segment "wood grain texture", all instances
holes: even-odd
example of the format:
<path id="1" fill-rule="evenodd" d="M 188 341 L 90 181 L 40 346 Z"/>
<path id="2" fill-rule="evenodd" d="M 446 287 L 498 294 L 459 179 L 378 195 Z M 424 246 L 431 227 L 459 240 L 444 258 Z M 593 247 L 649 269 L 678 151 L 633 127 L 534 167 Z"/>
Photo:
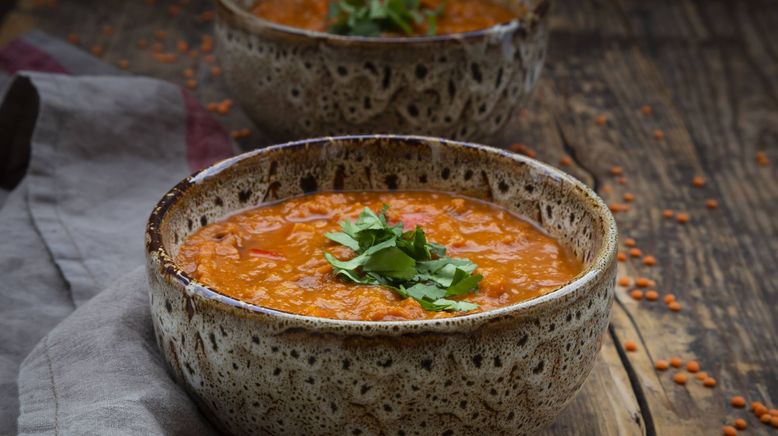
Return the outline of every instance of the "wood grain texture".
<path id="1" fill-rule="evenodd" d="M 771 0 L 559 0 L 556 6 L 548 62 L 531 106 L 518 117 L 512 133 L 498 145 L 521 143 L 538 152 L 538 158 L 557 166 L 564 155 L 573 156 L 573 164 L 563 168 L 599 190 L 607 201 L 623 203 L 623 193 L 635 194 L 629 211 L 616 214 L 622 235 L 636 239 L 642 253 L 656 256 L 658 264 L 649 268 L 635 258 L 620 265 L 620 275 L 652 277 L 660 294 L 674 293 L 683 307 L 680 313 L 669 312 L 663 302 L 634 301 L 628 294 L 632 287 L 618 288 L 611 328 L 598 362 L 584 388 L 546 434 L 614 435 L 647 434 L 720 434 L 722 425 L 742 416 L 749 422 L 748 434 L 775 433 L 746 412 L 730 408 L 728 398 L 737 394 L 778 407 L 778 390 L 778 138 L 778 2 Z M 182 54 L 172 65 L 155 62 L 151 48 L 138 49 L 140 38 L 154 44 L 154 30 L 167 30 L 163 50 L 175 51 L 178 40 L 195 47 L 212 26 L 196 17 L 213 6 L 207 0 L 190 1 L 176 18 L 169 15 L 166 8 L 179 2 L 159 1 L 152 7 L 141 1 L 114 2 L 62 0 L 56 10 L 25 0 L 7 18 L 0 34 L 4 40 L 35 23 L 55 37 L 77 32 L 83 47 L 102 46 L 107 63 L 127 59 L 132 72 L 159 77 L 184 86 L 183 69 L 195 68 L 198 87 L 194 92 L 204 104 L 231 96 L 221 77 L 213 77 L 201 53 L 194 59 Z M 719 384 L 711 390 L 692 377 L 685 387 L 672 382 L 673 371 L 655 372 L 654 361 L 675 356 L 696 360 Z M 220 119 L 229 130 L 251 127 L 250 121 L 237 109 Z M 690 214 L 686 225 L 662 217 L 663 208 Z M 623 186 L 608 172 L 614 164 L 624 168 L 626 182 Z M 773 163 L 763 168 L 756 164 L 756 152 L 764 151 Z M 240 142 L 245 149 L 263 142 L 256 134 Z M 697 189 L 690 183 L 694 176 L 705 176 L 706 186 Z M 719 201 L 718 209 L 708 211 L 704 202 L 711 197 Z M 625 341 L 637 342 L 638 352 L 625 352 Z M 115 28 L 111 36 L 100 32 L 105 24 Z M 603 127 L 594 121 L 601 113 L 608 120 Z M 650 104 L 653 114 L 643 115 L 639 108 Z M 24 18 L 20 24 L 8 22 L 12 16 Z M 665 139 L 655 139 L 655 130 L 662 130 Z"/>

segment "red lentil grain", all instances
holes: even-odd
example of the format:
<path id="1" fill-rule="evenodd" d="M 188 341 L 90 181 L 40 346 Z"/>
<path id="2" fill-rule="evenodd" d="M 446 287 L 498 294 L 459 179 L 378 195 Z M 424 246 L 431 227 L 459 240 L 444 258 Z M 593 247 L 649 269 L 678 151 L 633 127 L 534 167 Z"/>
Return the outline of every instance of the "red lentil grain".
<path id="1" fill-rule="evenodd" d="M 93 55 L 97 57 L 101 57 L 103 55 L 103 51 L 104 51 L 102 47 L 98 45 L 92 46 L 90 50 Z"/>
<path id="2" fill-rule="evenodd" d="M 518 143 L 510 145 L 509 149 L 514 152 L 522 154 L 527 156 L 533 158 L 538 154 L 533 150 L 524 144 Z"/>
<path id="3" fill-rule="evenodd" d="M 122 59 L 118 61 L 117 64 L 119 67 L 120 68 L 125 70 L 129 68 L 129 63 L 127 59 Z"/>
<path id="4" fill-rule="evenodd" d="M 758 165 L 764 167 L 769 165 L 769 160 L 765 152 L 761 151 L 760 151 L 756 153 L 756 160 Z"/>
<path id="5" fill-rule="evenodd" d="M 643 298 L 643 292 L 639 290 L 634 290 L 630 292 L 631 299 L 632 298 L 637 301 L 642 300 Z"/>
<path id="6" fill-rule="evenodd" d="M 67 37 L 68 42 L 75 45 L 79 43 L 79 36 L 74 33 L 69 33 Z"/>
<path id="7" fill-rule="evenodd" d="M 627 247 L 636 247 L 636 241 L 632 238 L 626 238 L 624 241 L 624 245 Z"/>
<path id="8" fill-rule="evenodd" d="M 104 25 L 102 28 L 102 33 L 106 35 L 111 35 L 114 33 L 114 29 L 112 26 L 108 25 Z"/>
<path id="9" fill-rule="evenodd" d="M 179 40 L 177 43 L 176 47 L 179 52 L 183 54 L 186 54 L 189 50 L 189 46 L 186 40 Z"/>
<path id="10" fill-rule="evenodd" d="M 683 224 L 687 223 L 689 220 L 689 215 L 686 213 L 680 212 L 676 215 L 676 219 L 678 223 Z"/>
<path id="11" fill-rule="evenodd" d="M 674 312 L 679 312 L 681 309 L 681 304 L 676 301 L 674 301 L 669 304 L 668 305 L 669 310 L 673 311 Z"/>
<path id="12" fill-rule="evenodd" d="M 655 257 L 651 255 L 648 255 L 643 258 L 642 263 L 647 266 L 652 266 L 656 265 L 657 261 Z"/>
<path id="13" fill-rule="evenodd" d="M 210 70 L 212 76 L 217 77 L 221 75 L 221 68 L 217 66 L 213 66 Z"/>
<path id="14" fill-rule="evenodd" d="M 645 288 L 650 286 L 650 280 L 644 277 L 639 277 L 635 279 L 635 283 L 637 287 Z"/>
<path id="15" fill-rule="evenodd" d="M 683 362 L 682 362 L 681 358 L 677 357 L 674 357 L 670 359 L 670 364 L 675 368 L 680 368 Z"/>
<path id="16" fill-rule="evenodd" d="M 168 32 L 164 30 L 155 30 L 153 34 L 156 39 L 159 40 L 164 40 L 167 36 Z"/>
<path id="17" fill-rule="evenodd" d="M 617 179 L 617 183 L 621 185 L 626 185 L 627 181 L 626 177 L 620 177 Z"/>
<path id="18" fill-rule="evenodd" d="M 708 378 L 708 376 L 707 372 L 700 372 L 695 375 L 695 377 L 700 381 L 702 381 Z"/>
<path id="19" fill-rule="evenodd" d="M 572 165 L 573 161 L 571 157 L 568 155 L 564 155 L 559 161 L 559 165 L 564 167 Z"/>
<path id="20" fill-rule="evenodd" d="M 619 176 L 623 174 L 623 169 L 621 166 L 615 165 L 610 168 L 610 174 L 614 176 Z"/>
<path id="21" fill-rule="evenodd" d="M 642 255 L 642 251 L 638 248 L 631 248 L 629 251 L 630 256 L 635 258 L 643 256 Z"/>
<path id="22" fill-rule="evenodd" d="M 700 176 L 695 176 L 692 181 L 692 184 L 694 187 L 701 188 L 705 185 L 705 181 L 706 182 L 704 178 Z"/>
<path id="23" fill-rule="evenodd" d="M 667 294 L 664 298 L 663 300 L 665 304 L 669 304 L 675 301 L 676 301 L 676 297 L 672 294 Z"/>
<path id="24" fill-rule="evenodd" d="M 205 62 L 211 64 L 215 62 L 215 56 L 211 54 L 204 57 Z"/>
<path id="25" fill-rule="evenodd" d="M 624 344 L 625 349 L 630 352 L 634 352 L 638 350 L 638 347 L 636 343 L 632 341 L 626 341 Z"/>
<path id="26" fill-rule="evenodd" d="M 664 371 L 668 369 L 669 367 L 669 362 L 665 360 L 659 360 L 655 361 L 655 368 L 660 371 Z"/>
<path id="27" fill-rule="evenodd" d="M 744 408 L 746 404 L 744 397 L 740 396 L 733 396 L 730 401 L 730 403 L 733 407 L 738 408 Z"/>
<path id="28" fill-rule="evenodd" d="M 776 416 L 772 415 L 770 425 L 774 428 L 778 428 L 778 416 Z"/>
<path id="29" fill-rule="evenodd" d="M 685 384 L 687 380 L 687 376 L 683 373 L 677 373 L 673 376 L 673 380 L 676 384 L 683 385 Z"/>
<path id="30" fill-rule="evenodd" d="M 663 210 L 662 214 L 664 218 L 668 218 L 668 219 L 673 217 L 674 213 L 672 210 L 666 209 L 667 210 Z"/>
<path id="31" fill-rule="evenodd" d="M 192 90 L 197 88 L 197 81 L 193 79 L 190 79 L 186 80 L 185 84 L 188 89 Z"/>
<path id="32" fill-rule="evenodd" d="M 765 413 L 760 416 L 760 421 L 765 424 L 769 424 L 771 422 L 772 418 L 773 417 L 769 414 Z"/>
<path id="33" fill-rule="evenodd" d="M 618 252 L 617 255 L 617 260 L 620 262 L 625 262 L 627 259 L 627 257 L 626 253 L 622 252 Z"/>
<path id="34" fill-rule="evenodd" d="M 627 287 L 628 286 L 631 284 L 631 280 L 630 278 L 625 276 L 618 279 L 618 282 L 617 282 L 619 286 Z"/>
<path id="35" fill-rule="evenodd" d="M 148 47 L 148 41 L 145 39 L 140 39 L 139 41 L 138 39 L 137 47 L 140 49 L 144 49 Z"/>
<path id="36" fill-rule="evenodd" d="M 643 115 L 651 115 L 653 110 L 651 106 L 649 105 L 643 105 L 640 110 Z"/>
<path id="37" fill-rule="evenodd" d="M 686 365 L 686 367 L 687 371 L 691 373 L 695 373 L 699 372 L 700 368 L 699 362 L 695 361 L 689 361 Z"/>
<path id="38" fill-rule="evenodd" d="M 191 68 L 186 68 L 182 73 L 185 78 L 193 78 L 195 75 L 195 71 Z"/>
<path id="39" fill-rule="evenodd" d="M 625 193 L 623 196 L 624 201 L 629 202 L 631 202 L 635 200 L 635 198 L 634 194 L 630 193 Z"/>
<path id="40" fill-rule="evenodd" d="M 657 291 L 653 290 L 649 290 L 645 292 L 645 296 L 646 300 L 651 301 L 655 301 L 657 300 L 659 295 Z"/>
<path id="41" fill-rule="evenodd" d="M 711 377 L 709 377 L 703 380 L 703 385 L 706 387 L 711 388 L 715 387 L 717 383 L 715 379 Z"/>
<path id="42" fill-rule="evenodd" d="M 654 131 L 654 138 L 657 140 L 663 140 L 665 137 L 665 133 L 661 130 L 658 129 Z"/>
<path id="43" fill-rule="evenodd" d="M 600 126 L 605 126 L 607 123 L 607 119 L 606 115 L 602 114 L 601 114 L 597 116 L 595 120 L 595 123 Z"/>
<path id="44" fill-rule="evenodd" d="M 737 431 L 735 427 L 731 426 L 724 426 L 723 429 L 723 434 L 726 436 L 735 436 L 737 435 Z"/>
<path id="45" fill-rule="evenodd" d="M 746 421 L 744 420 L 746 419 L 739 418 L 735 420 L 734 425 L 738 430 L 745 430 L 748 426 Z"/>
<path id="46" fill-rule="evenodd" d="M 706 200 L 706 207 L 709 209 L 716 209 L 718 206 L 718 200 L 714 199 L 710 199 Z"/>

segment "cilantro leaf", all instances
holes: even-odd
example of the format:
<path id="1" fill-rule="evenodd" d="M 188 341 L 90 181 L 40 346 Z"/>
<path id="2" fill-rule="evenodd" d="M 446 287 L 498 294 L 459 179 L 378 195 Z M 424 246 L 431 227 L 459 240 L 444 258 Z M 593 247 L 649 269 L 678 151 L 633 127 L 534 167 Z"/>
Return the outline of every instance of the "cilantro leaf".
<path id="1" fill-rule="evenodd" d="M 356 256 L 349 260 L 339 260 L 329 253 L 324 254 L 326 260 L 332 265 L 334 274 L 356 283 L 383 286 L 394 291 L 404 298 L 413 298 L 423 309 L 433 311 L 468 311 L 476 309 L 478 305 L 465 301 L 452 300 L 448 298 L 466 295 L 476 291 L 482 276 L 472 274 L 478 266 L 468 259 L 450 258 L 445 255 L 446 251 L 444 246 L 427 241 L 425 231 L 418 224 L 414 230 L 403 232 L 403 223 L 390 225 L 385 217 L 388 206 L 384 206 L 378 214 L 366 207 L 354 222 L 346 220 L 340 223 L 342 231 L 326 233 L 325 237 L 356 252 Z"/>
<path id="2" fill-rule="evenodd" d="M 444 13 L 445 1 L 435 8 L 426 7 L 418 0 L 339 0 L 330 3 L 328 17 L 330 22 L 329 31 L 338 34 L 360 36 L 379 36 L 383 33 L 389 32 L 410 35 L 414 34 L 414 25 L 418 26 L 425 23 L 427 35 L 435 35 L 437 31 L 437 19 Z"/>

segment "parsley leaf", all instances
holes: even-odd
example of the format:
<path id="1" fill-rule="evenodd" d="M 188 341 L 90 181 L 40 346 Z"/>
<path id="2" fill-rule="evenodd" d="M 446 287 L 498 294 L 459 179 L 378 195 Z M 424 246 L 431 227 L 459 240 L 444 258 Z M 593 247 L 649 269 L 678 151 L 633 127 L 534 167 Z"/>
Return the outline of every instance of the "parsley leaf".
<path id="1" fill-rule="evenodd" d="M 414 26 L 420 26 L 424 23 L 428 35 L 435 35 L 437 31 L 437 18 L 443 14 L 445 6 L 445 1 L 435 8 L 424 7 L 419 0 L 338 0 L 330 3 L 328 16 L 331 24 L 329 28 L 330 32 L 343 35 L 366 36 L 379 36 L 383 33 L 389 32 L 410 35 L 414 34 Z"/>
<path id="2" fill-rule="evenodd" d="M 389 206 L 385 205 L 378 214 L 367 208 L 363 210 L 356 221 L 352 222 L 347 220 L 340 223 L 342 231 L 326 233 L 325 237 L 354 251 L 357 255 L 349 260 L 341 261 L 328 252 L 324 254 L 326 260 L 332 265 L 334 274 L 356 283 L 386 286 L 405 298 L 413 298 L 427 311 L 468 311 L 476 309 L 478 305 L 465 301 L 453 300 L 449 297 L 460 297 L 477 291 L 478 284 L 484 277 L 473 273 L 478 266 L 468 259 L 447 257 L 445 246 L 427 241 L 425 231 L 418 224 L 414 230 L 403 232 L 403 223 L 389 224 L 385 214 Z"/>

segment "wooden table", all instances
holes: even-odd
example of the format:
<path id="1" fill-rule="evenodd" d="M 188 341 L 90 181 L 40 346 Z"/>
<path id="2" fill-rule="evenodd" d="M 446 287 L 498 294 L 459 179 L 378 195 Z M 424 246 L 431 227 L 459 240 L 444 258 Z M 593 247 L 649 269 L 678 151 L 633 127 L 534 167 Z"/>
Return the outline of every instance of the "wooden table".
<path id="1" fill-rule="evenodd" d="M 645 266 L 639 257 L 620 263 L 620 276 L 644 276 L 655 280 L 660 301 L 634 301 L 629 294 L 632 288 L 618 287 L 608 334 L 598 362 L 584 388 L 547 433 L 592 435 L 669 434 L 721 434 L 721 426 L 741 417 L 749 422 L 748 434 L 778 434 L 746 411 L 732 408 L 728 401 L 734 394 L 778 408 L 778 144 L 778 1 L 716 0 L 566 0 L 556 6 L 548 63 L 530 108 L 517 119 L 514 139 L 537 151 L 539 159 L 555 164 L 568 154 L 573 164 L 564 168 L 596 188 L 609 203 L 630 205 L 629 210 L 616 213 L 623 238 L 634 238 L 643 254 L 656 256 L 656 266 Z M 136 48 L 138 39 L 154 40 L 153 30 L 168 30 L 165 43 L 171 51 L 180 38 L 197 45 L 201 35 L 210 32 L 211 23 L 198 21 L 195 16 L 212 6 L 206 1 L 190 1 L 174 19 L 167 12 L 170 1 L 149 6 L 143 1 L 61 1 L 55 10 L 38 1 L 24 0 L 9 14 L 0 30 L 0 43 L 36 26 L 63 39 L 73 31 L 85 47 L 102 44 L 107 63 L 127 59 L 130 70 L 184 84 L 183 69 L 190 66 L 197 68 L 198 96 L 204 103 L 230 97 L 221 77 L 213 77 L 202 56 L 166 65 L 152 61 L 149 51 Z M 696 360 L 718 384 L 708 389 L 692 376 L 685 387 L 671 381 L 675 370 L 656 372 L 653 362 L 675 356 Z M 221 119 L 229 130 L 252 126 L 238 110 Z M 682 311 L 672 313 L 661 300 L 669 292 L 677 296 Z M 686 225 L 662 216 L 664 208 L 689 214 Z M 762 150 L 773 163 L 760 167 L 755 156 Z M 613 165 L 623 167 L 623 180 L 610 174 Z M 691 186 L 695 175 L 706 178 L 703 188 Z M 706 209 L 706 199 L 718 200 L 718 209 Z M 627 341 L 637 342 L 638 351 L 626 352 Z M 110 36 L 100 32 L 105 24 L 116 29 Z M 622 199 L 627 192 L 635 196 L 630 204 Z M 240 140 L 246 148 L 258 138 Z M 644 105 L 652 107 L 649 115 L 640 111 Z"/>

